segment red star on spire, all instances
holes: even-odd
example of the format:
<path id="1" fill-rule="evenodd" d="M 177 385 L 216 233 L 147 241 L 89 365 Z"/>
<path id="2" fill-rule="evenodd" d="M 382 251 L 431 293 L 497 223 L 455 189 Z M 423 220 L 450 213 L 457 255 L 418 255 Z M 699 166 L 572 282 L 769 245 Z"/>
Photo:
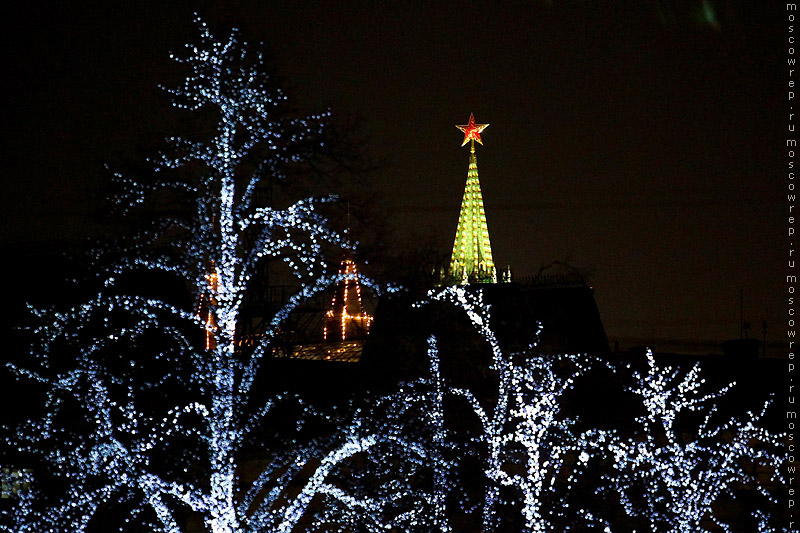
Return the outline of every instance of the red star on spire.
<path id="1" fill-rule="evenodd" d="M 456 125 L 456 127 L 465 133 L 464 139 L 461 146 L 464 146 L 469 141 L 476 141 L 482 145 L 482 142 L 480 134 L 490 124 L 476 124 L 473 114 L 471 112 L 469 119 L 468 125 Z"/>

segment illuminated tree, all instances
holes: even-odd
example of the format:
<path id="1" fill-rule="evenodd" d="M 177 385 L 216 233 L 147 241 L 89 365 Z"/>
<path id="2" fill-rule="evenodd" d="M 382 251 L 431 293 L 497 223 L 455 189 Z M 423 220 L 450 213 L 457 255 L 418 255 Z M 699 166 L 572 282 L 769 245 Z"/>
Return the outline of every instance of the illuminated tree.
<path id="1" fill-rule="evenodd" d="M 720 400 L 734 384 L 707 395 L 702 392 L 705 380 L 701 378 L 699 364 L 684 374 L 672 367 L 658 368 L 651 352 L 647 353 L 647 373 L 633 371 L 634 385 L 629 389 L 644 403 L 645 415 L 639 418 L 640 432 L 629 438 L 616 437 L 608 439 L 608 450 L 612 454 L 615 472 L 610 478 L 611 484 L 618 492 L 624 508 L 631 516 L 644 518 L 651 531 L 685 533 L 705 530 L 704 523 L 710 520 L 725 531 L 734 530 L 715 515 L 713 507 L 722 497 L 731 496 L 740 485 L 750 484 L 770 502 L 775 499 L 754 475 L 755 466 L 762 466 L 778 480 L 780 459 L 776 452 L 780 438 L 759 426 L 768 404 L 759 412 L 748 412 L 743 421 L 732 417 L 718 426 L 712 421 L 719 416 Z M 759 531 L 771 531 L 767 515 L 761 510 L 754 510 Z M 697 417 L 699 424 L 688 427 L 685 418 Z"/>
<path id="2" fill-rule="evenodd" d="M 330 199 L 303 199 L 280 208 L 259 200 L 259 189 L 267 179 L 285 179 L 288 166 L 308 160 L 318 148 L 325 115 L 289 120 L 283 108 L 284 97 L 265 73 L 263 58 L 232 34 L 225 40 L 216 40 L 200 21 L 200 39 L 175 60 L 185 65 L 189 73 L 181 87 L 169 91 L 177 108 L 199 112 L 216 123 L 208 140 L 169 138 L 170 149 L 154 159 L 156 173 L 152 179 L 116 176 L 123 190 L 115 199 L 125 210 L 165 200 L 184 207 L 188 216 L 163 217 L 126 243 L 127 254 L 101 271 L 98 293 L 80 305 L 64 312 L 36 311 L 42 325 L 36 331 L 41 340 L 29 364 L 14 370 L 46 388 L 45 415 L 22 426 L 9 443 L 33 463 L 36 481 L 14 509 L 4 514 L 6 531 L 83 531 L 110 514 L 121 517 L 120 528 L 139 526 L 152 531 L 179 531 L 188 517 L 199 516 L 207 530 L 217 533 L 243 531 L 291 529 L 334 464 L 378 442 L 370 436 L 298 445 L 285 463 L 280 452 L 247 491 L 238 464 L 245 452 L 258 447 L 264 419 L 289 400 L 262 391 L 256 385 L 261 361 L 271 353 L 271 342 L 284 319 L 299 302 L 342 278 L 330 272 L 324 257 L 325 247 L 342 248 L 346 240 L 330 229 L 317 207 Z M 282 260 L 304 288 L 275 314 L 260 340 L 248 350 L 237 347 L 237 330 L 249 281 L 269 258 Z M 188 284 L 197 306 L 188 306 L 144 291 L 131 292 L 131 280 L 142 270 Z M 289 504 L 277 498 L 294 474 L 311 483 Z M 298 471 L 322 453 L 323 458 L 313 474 Z M 307 407 L 297 407 L 301 417 L 313 416 Z"/>
<path id="3" fill-rule="evenodd" d="M 500 505 L 519 506 L 521 510 L 525 531 L 557 531 L 557 521 L 601 523 L 579 508 L 565 514 L 566 487 L 574 482 L 593 452 L 593 442 L 572 430 L 574 422 L 562 413 L 562 395 L 573 388 L 575 378 L 588 369 L 588 361 L 581 361 L 581 357 L 569 355 L 552 356 L 525 354 L 510 354 L 503 351 L 490 325 L 490 308 L 483 301 L 483 291 L 471 291 L 463 287 L 450 287 L 431 294 L 431 300 L 448 302 L 462 309 L 491 351 L 492 369 L 496 375 L 496 388 L 493 392 L 493 405 L 487 406 L 469 390 L 442 386 L 437 378 L 437 396 L 452 395 L 466 400 L 479 422 L 480 432 L 471 444 L 482 458 L 485 489 L 483 502 L 481 506 L 483 531 L 502 531 Z M 446 464 L 446 470 L 456 471 L 458 464 Z M 502 495 L 504 487 L 512 489 L 512 496 Z M 593 439 L 604 437 L 604 432 L 594 432 Z M 448 472 L 449 479 L 457 479 L 455 472 Z M 567 483 L 555 483 L 561 475 Z M 529 353 L 535 348 L 535 342 L 529 346 Z"/>

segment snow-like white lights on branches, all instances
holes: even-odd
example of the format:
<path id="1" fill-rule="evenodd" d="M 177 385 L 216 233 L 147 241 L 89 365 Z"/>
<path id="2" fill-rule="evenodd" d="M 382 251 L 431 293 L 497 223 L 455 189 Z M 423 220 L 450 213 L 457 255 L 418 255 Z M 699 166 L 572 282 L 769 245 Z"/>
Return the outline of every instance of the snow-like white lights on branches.
<path id="1" fill-rule="evenodd" d="M 641 400 L 646 413 L 638 421 L 640 430 L 630 437 L 615 435 L 606 441 L 616 472 L 606 478 L 618 493 L 625 510 L 632 516 L 642 518 L 653 532 L 670 531 L 684 533 L 703 531 L 706 521 L 712 521 L 725 532 L 734 530 L 714 513 L 714 504 L 724 497 L 733 496 L 739 487 L 746 484 L 754 484 L 767 502 L 775 499 L 755 477 L 754 466 L 759 465 L 777 479 L 780 461 L 777 451 L 781 436 L 770 433 L 758 426 L 768 404 L 758 413 L 749 412 L 744 419 L 728 418 L 717 426 L 713 420 L 719 416 L 719 401 L 733 385 L 714 392 L 704 394 L 699 364 L 685 374 L 671 367 L 658 367 L 651 352 L 647 353 L 647 372 L 633 372 L 634 383 L 629 389 Z M 698 413 L 700 423 L 690 427 L 676 428 L 678 419 L 689 412 Z M 759 531 L 770 531 L 767 514 L 762 510 L 754 509 L 757 513 Z"/>
<path id="2" fill-rule="evenodd" d="M 153 531 L 180 531 L 187 508 L 203 517 L 206 529 L 215 533 L 261 530 L 255 526 L 276 501 L 260 493 L 243 504 L 237 462 L 263 417 L 277 404 L 252 388 L 264 345 L 245 352 L 236 349 L 237 328 L 249 282 L 264 258 L 283 259 L 301 283 L 312 286 L 331 279 L 322 250 L 324 246 L 345 247 L 347 243 L 318 212 L 318 205 L 331 199 L 303 199 L 283 209 L 258 204 L 256 192 L 265 176 L 281 179 L 286 165 L 306 159 L 314 150 L 326 116 L 287 119 L 280 106 L 285 97 L 266 74 L 261 54 L 239 41 L 235 33 L 222 41 L 214 38 L 205 24 L 199 21 L 200 40 L 173 57 L 189 70 L 183 85 L 170 91 L 176 108 L 208 111 L 217 121 L 210 140 L 167 139 L 169 150 L 153 158 L 156 178 L 138 179 L 116 175 L 122 192 L 113 199 L 127 211 L 165 196 L 194 208 L 187 217 L 160 217 L 145 231 L 123 242 L 129 254 L 102 267 L 101 292 L 94 298 L 63 313 L 39 312 L 41 345 L 29 365 L 16 371 L 49 386 L 45 415 L 22 426 L 13 442 L 23 454 L 37 455 L 52 466 L 38 471 L 44 488 L 47 475 L 57 477 L 68 490 L 59 500 L 34 492 L 5 516 L 13 530 L 84 530 L 101 507 L 121 499 L 131 515 L 126 519 Z M 133 271 L 163 272 L 185 279 L 201 308 L 185 310 L 155 299 L 121 294 L 117 282 Z M 314 454 L 297 451 L 294 460 L 306 463 Z M 279 324 L 274 322 L 261 343 L 268 344 Z M 281 483 L 269 476 L 260 480 L 274 489 Z M 203 173 L 197 178 L 188 177 L 198 168 Z"/>
<path id="3" fill-rule="evenodd" d="M 179 57 L 190 73 L 181 87 L 171 91 L 179 108 L 206 110 L 218 120 L 210 140 L 169 139 L 170 151 L 152 159 L 158 171 L 151 181 L 116 176 L 124 191 L 117 200 L 130 210 L 163 193 L 193 208 L 189 217 L 163 217 L 128 242 L 129 255 L 104 267 L 99 294 L 67 311 L 36 310 L 39 342 L 28 365 L 14 368 L 20 376 L 47 387 L 45 414 L 23 425 L 6 443 L 36 462 L 35 472 L 3 464 L 3 486 L 11 486 L 16 506 L 0 509 L 0 531 L 85 531 L 99 513 L 120 517 L 120 528 L 176 533 L 185 529 L 186 515 L 201 517 L 206 531 L 221 533 L 297 530 L 299 523 L 308 530 L 454 531 L 464 520 L 485 531 L 501 531 L 511 508 L 526 531 L 582 530 L 589 524 L 609 531 L 613 518 L 585 509 L 568 499 L 589 466 L 608 466 L 606 478 L 630 516 L 643 517 L 653 531 L 698 531 L 716 499 L 751 479 L 746 462 L 776 467 L 776 437 L 759 428 L 760 413 L 712 427 L 718 395 L 702 395 L 699 369 L 682 376 L 649 360 L 647 373 L 635 373 L 632 390 L 646 412 L 633 436 L 598 430 L 577 431 L 575 421 L 563 413 L 564 397 L 590 365 L 588 357 L 506 353 L 497 341 L 482 291 L 456 286 L 429 293 L 428 302 L 445 302 L 461 310 L 491 354 L 490 385 L 480 392 L 454 386 L 440 364 L 440 342 L 433 336 L 427 340 L 428 373 L 393 393 L 357 404 L 348 418 L 319 411 L 298 399 L 266 395 L 254 387 L 260 366 L 285 319 L 301 301 L 341 281 L 355 280 L 368 287 L 371 282 L 346 269 L 337 275 L 329 271 L 322 249 L 348 246 L 347 240 L 331 230 L 317 208 L 331 198 L 303 199 L 283 209 L 257 203 L 260 180 L 309 155 L 325 116 L 289 120 L 279 112 L 283 96 L 264 73 L 261 58 L 233 35 L 219 42 L 200 22 L 200 40 Z M 266 322 L 266 333 L 252 349 L 237 350 L 236 334 L 250 280 L 265 257 L 283 260 L 302 285 Z M 187 310 L 152 297 L 125 294 L 117 285 L 129 272 L 167 272 L 190 285 L 199 306 Z M 301 429 L 308 420 L 336 428 L 303 441 L 293 430 L 266 443 L 265 417 L 282 408 L 293 409 L 291 424 Z M 675 426 L 683 411 L 699 414 L 704 419 L 688 442 Z M 769 516 L 759 509 L 757 526 L 767 531 Z M 197 167 L 203 170 L 197 180 L 185 178 Z M 54 486 L 65 490 L 54 498 Z"/>

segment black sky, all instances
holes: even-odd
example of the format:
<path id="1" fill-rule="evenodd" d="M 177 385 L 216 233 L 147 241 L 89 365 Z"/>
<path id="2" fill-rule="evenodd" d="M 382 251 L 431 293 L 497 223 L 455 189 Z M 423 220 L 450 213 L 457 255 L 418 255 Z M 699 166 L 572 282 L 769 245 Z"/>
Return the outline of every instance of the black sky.
<path id="1" fill-rule="evenodd" d="M 195 38 L 192 11 L 198 11 L 219 34 L 237 25 L 249 40 L 264 42 L 298 107 L 361 117 L 369 152 L 389 163 L 373 175 L 375 187 L 393 209 L 391 243 L 399 249 L 429 239 L 450 250 L 469 158 L 454 124 L 464 124 L 472 111 L 478 122 L 490 122 L 478 151 L 478 161 L 495 261 L 521 275 L 535 273 L 541 265 L 562 259 L 594 270 L 592 282 L 610 341 L 620 340 L 624 347 L 646 341 L 666 349 L 681 342 L 714 344 L 739 335 L 739 294 L 744 290 L 745 318 L 753 324 L 752 336 L 761 337 L 761 320 L 767 320 L 773 339 L 784 329 L 785 193 L 784 188 L 785 36 L 777 5 L 770 12 L 757 2 L 627 1 L 599 7 L 597 2 L 533 1 L 497 3 L 425 2 L 194 2 L 20 5 L 4 19 L 5 113 L 3 243 L 72 239 L 89 234 L 106 163 L 137 156 L 141 147 L 173 132 L 168 101 L 155 85 L 172 83 L 179 73 L 167 56 Z"/>

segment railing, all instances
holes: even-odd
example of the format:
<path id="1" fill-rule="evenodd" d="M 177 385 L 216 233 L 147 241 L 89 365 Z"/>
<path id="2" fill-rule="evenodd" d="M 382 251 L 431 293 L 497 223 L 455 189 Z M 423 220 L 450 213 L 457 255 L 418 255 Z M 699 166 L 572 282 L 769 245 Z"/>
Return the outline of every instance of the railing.
<path id="1" fill-rule="evenodd" d="M 565 272 L 561 273 L 545 273 L 529 276 L 513 276 L 511 281 L 522 285 L 538 287 L 567 286 L 588 286 L 588 280 L 586 275 L 580 272 Z"/>

